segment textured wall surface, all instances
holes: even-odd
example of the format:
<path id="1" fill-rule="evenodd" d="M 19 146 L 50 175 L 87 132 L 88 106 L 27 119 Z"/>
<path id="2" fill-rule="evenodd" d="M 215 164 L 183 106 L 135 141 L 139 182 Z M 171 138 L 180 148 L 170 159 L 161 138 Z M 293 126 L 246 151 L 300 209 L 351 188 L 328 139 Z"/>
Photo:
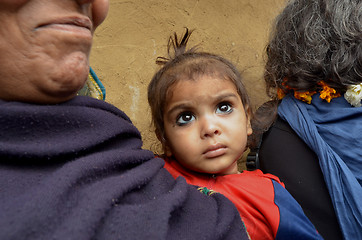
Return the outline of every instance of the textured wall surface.
<path id="1" fill-rule="evenodd" d="M 109 14 L 103 25 L 96 30 L 94 43 L 90 61 L 91 65 L 106 88 L 107 94 L 106 101 L 113 104 L 123 110 L 131 119 L 141 132 L 144 140 L 144 148 L 157 149 L 157 140 L 154 136 L 150 123 L 151 117 L 147 101 L 147 86 L 154 73 L 159 67 L 154 63 L 157 56 L 166 56 L 166 46 L 169 37 L 174 31 L 181 35 L 186 27 L 194 30 L 188 46 L 199 44 L 202 50 L 222 55 L 233 62 L 243 74 L 245 84 L 249 92 L 254 108 L 267 100 L 264 88 L 263 79 L 264 51 L 273 19 L 284 6 L 285 0 L 146 0 L 110 0 L 110 7 Z"/>

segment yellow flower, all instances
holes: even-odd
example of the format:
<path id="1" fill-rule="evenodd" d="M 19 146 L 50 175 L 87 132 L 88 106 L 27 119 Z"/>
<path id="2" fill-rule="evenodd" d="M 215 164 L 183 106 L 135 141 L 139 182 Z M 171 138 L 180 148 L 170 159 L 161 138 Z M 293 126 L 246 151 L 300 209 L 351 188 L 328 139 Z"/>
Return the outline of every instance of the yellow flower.
<path id="1" fill-rule="evenodd" d="M 277 96 L 279 100 L 283 99 L 288 92 L 290 90 L 294 90 L 291 88 L 286 84 L 288 79 L 285 77 L 284 77 L 282 82 L 282 86 L 284 87 L 278 88 L 277 89 Z"/>
<path id="2" fill-rule="evenodd" d="M 305 102 L 309 104 L 310 104 L 312 100 L 312 96 L 316 93 L 315 91 L 309 92 L 311 91 L 302 92 L 294 91 L 294 96 L 295 98 Z"/>
<path id="3" fill-rule="evenodd" d="M 279 100 L 283 99 L 285 96 L 286 95 L 283 89 L 279 88 L 277 90 L 277 96 Z"/>
<path id="4" fill-rule="evenodd" d="M 321 81 L 318 83 L 321 87 L 322 85 L 322 91 L 320 91 L 320 98 L 325 100 L 329 103 L 334 98 L 341 96 L 340 93 L 337 93 L 336 90 L 328 86 L 324 81 Z"/>
<path id="5" fill-rule="evenodd" d="M 282 84 L 284 86 L 286 90 L 279 88 L 277 89 L 277 93 L 278 99 L 282 99 L 285 95 L 287 90 L 293 90 L 294 92 L 294 97 L 299 100 L 303 101 L 311 105 L 312 97 L 315 93 L 316 95 L 316 91 L 308 91 L 302 92 L 298 91 L 294 88 L 289 87 L 287 84 L 287 78 L 284 78 Z M 324 81 L 321 81 L 317 83 L 323 88 L 320 92 L 320 98 L 325 100 L 329 103 L 334 98 L 339 97 L 342 95 L 339 93 L 334 89 L 328 86 Z M 347 94 L 350 99 L 351 99 L 353 94 L 349 93 Z"/>

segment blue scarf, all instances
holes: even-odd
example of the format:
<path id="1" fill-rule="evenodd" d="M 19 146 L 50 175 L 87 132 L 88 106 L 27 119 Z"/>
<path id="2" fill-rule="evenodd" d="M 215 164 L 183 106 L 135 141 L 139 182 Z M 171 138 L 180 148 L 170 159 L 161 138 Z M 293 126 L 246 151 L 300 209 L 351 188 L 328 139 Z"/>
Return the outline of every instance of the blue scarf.
<path id="1" fill-rule="evenodd" d="M 292 96 L 288 94 L 283 100 L 279 107 L 278 113 L 294 130 L 314 152 L 318 155 L 319 163 L 333 203 L 335 211 L 345 239 L 362 239 L 362 145 L 362 107 L 352 107 L 343 97 L 335 98 L 329 104 L 314 94 L 312 104 L 307 104 L 301 101 L 297 100 Z"/>

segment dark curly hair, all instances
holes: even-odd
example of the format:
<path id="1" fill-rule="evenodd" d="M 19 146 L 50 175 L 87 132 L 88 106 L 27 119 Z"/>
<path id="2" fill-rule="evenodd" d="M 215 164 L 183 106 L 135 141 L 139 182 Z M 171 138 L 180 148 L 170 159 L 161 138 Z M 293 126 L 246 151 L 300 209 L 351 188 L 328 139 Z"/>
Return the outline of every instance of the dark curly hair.
<path id="1" fill-rule="evenodd" d="M 161 69 L 156 72 L 148 86 L 148 102 L 150 106 L 152 115 L 152 121 L 155 128 L 155 132 L 163 147 L 165 146 L 164 123 L 163 115 L 166 102 L 170 88 L 176 83 L 181 80 L 188 80 L 193 81 L 204 75 L 213 76 L 233 82 L 241 99 L 247 115 L 251 118 L 252 115 L 250 101 L 245 88 L 243 84 L 241 75 L 237 69 L 232 63 L 220 56 L 205 52 L 198 52 L 196 46 L 187 50 L 186 46 L 192 31 L 189 31 L 186 27 L 186 32 L 180 40 L 175 32 L 169 39 L 167 48 L 168 52 L 168 58 L 162 57 L 158 57 L 156 61 L 157 64 L 163 65 Z"/>
<path id="2" fill-rule="evenodd" d="M 291 0 L 277 18 L 275 24 L 270 41 L 266 48 L 267 58 L 264 77 L 267 89 L 267 93 L 272 99 L 276 99 L 276 88 L 280 88 L 286 91 L 291 88 L 298 91 L 318 91 L 319 86 L 317 83 L 322 80 L 328 85 L 340 93 L 344 93 L 348 85 L 362 83 L 362 0 Z M 287 89 L 281 84 L 286 80 Z"/>

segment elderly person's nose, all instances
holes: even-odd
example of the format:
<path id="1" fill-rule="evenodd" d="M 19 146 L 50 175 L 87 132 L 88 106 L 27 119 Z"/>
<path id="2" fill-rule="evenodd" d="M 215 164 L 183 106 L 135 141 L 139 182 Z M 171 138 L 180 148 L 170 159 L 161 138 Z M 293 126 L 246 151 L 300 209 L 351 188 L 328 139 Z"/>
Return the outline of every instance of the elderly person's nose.
<path id="1" fill-rule="evenodd" d="M 106 17 L 108 13 L 109 5 L 109 0 L 76 0 L 76 2 L 80 5 L 88 4 L 92 4 L 92 15 L 94 26 L 95 27 L 99 26 L 104 20 Z"/>
<path id="2" fill-rule="evenodd" d="M 105 19 L 108 13 L 109 5 L 109 0 L 80 0 L 77 2 L 91 2 L 93 3 L 92 8 L 92 12 L 94 27 L 96 27 L 100 25 Z"/>

